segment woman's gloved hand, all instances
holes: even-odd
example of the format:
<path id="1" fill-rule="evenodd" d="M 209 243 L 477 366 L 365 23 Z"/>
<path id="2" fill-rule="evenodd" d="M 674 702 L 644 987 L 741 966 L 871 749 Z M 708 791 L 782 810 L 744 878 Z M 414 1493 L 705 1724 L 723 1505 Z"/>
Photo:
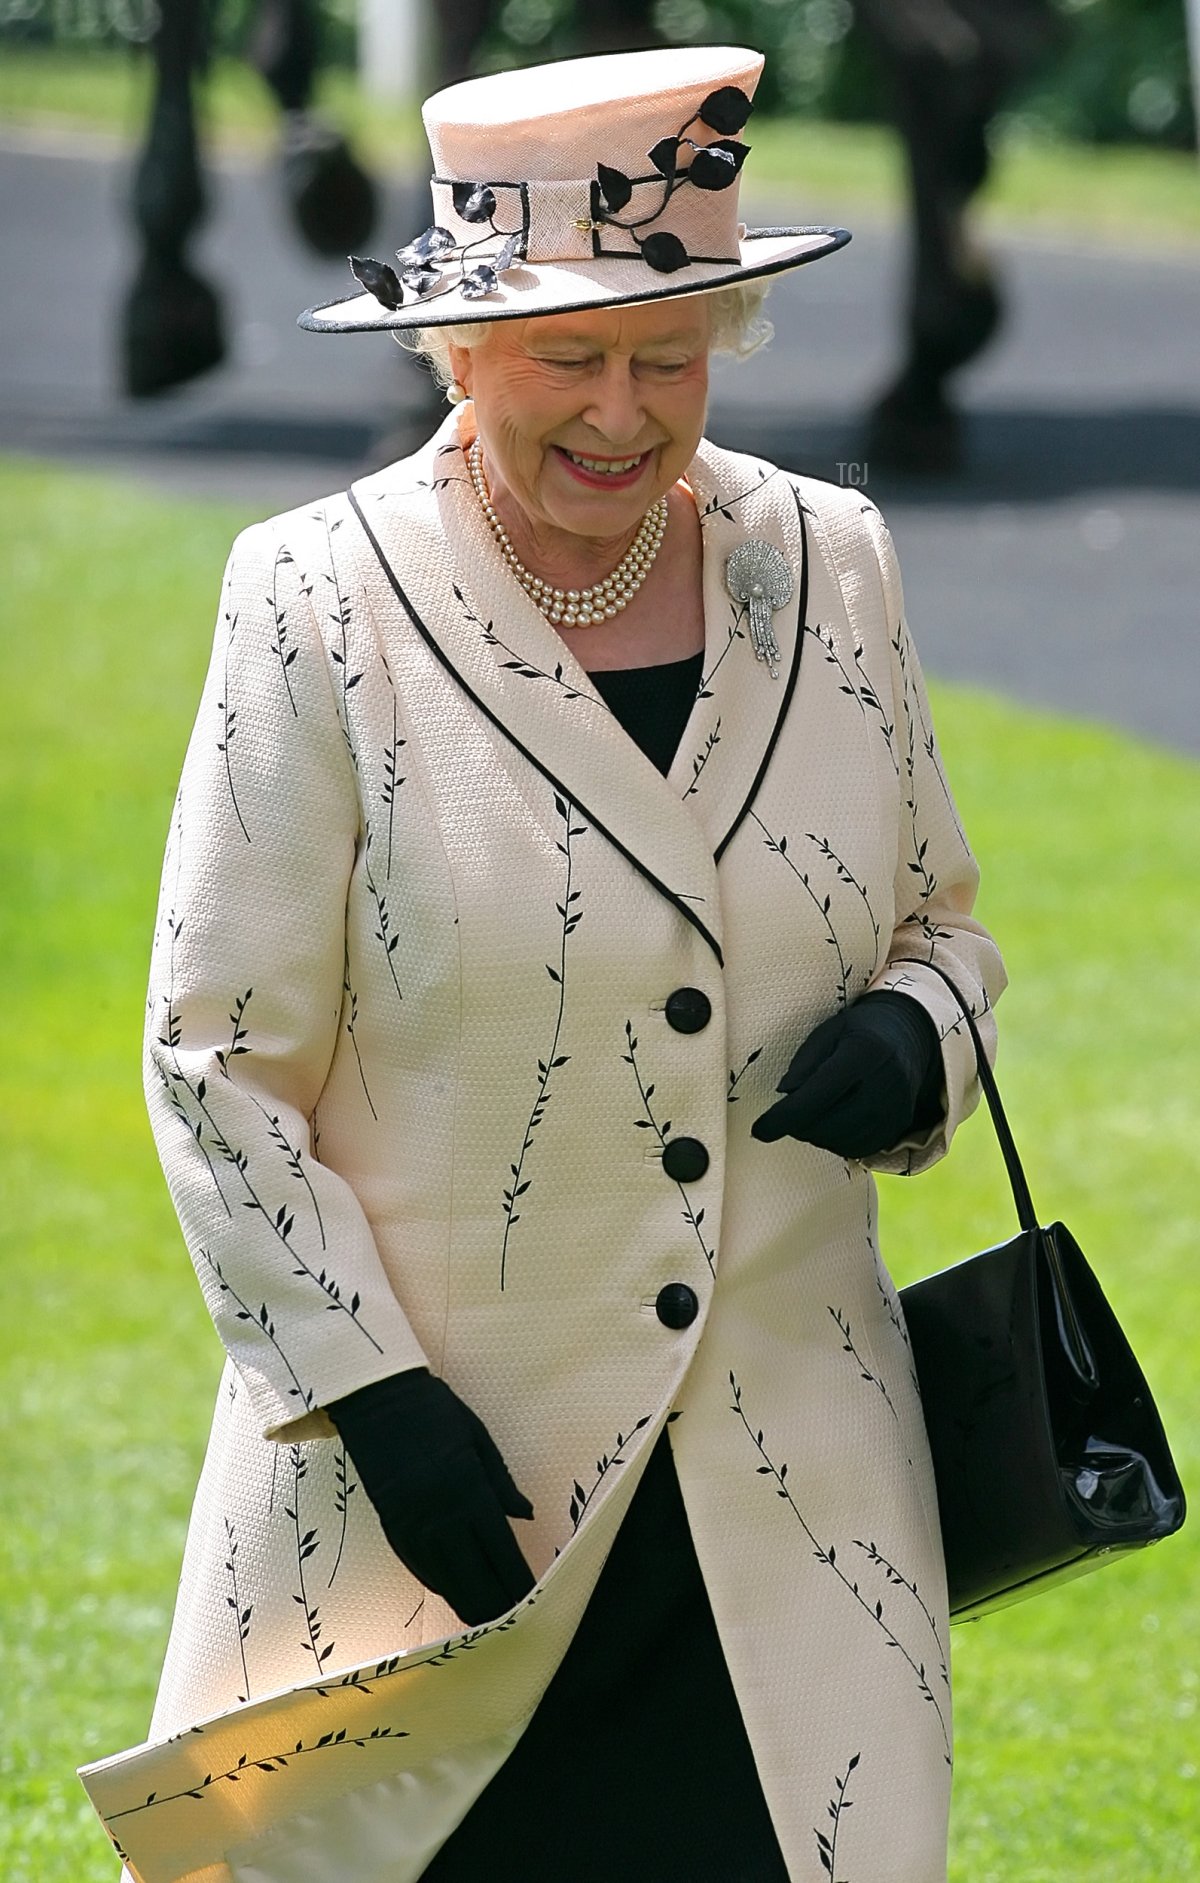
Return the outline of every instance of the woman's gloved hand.
<path id="1" fill-rule="evenodd" d="M 920 1003 L 903 994 L 882 990 L 865 995 L 817 1026 L 799 1048 L 776 1089 L 785 1095 L 754 1121 L 751 1135 L 766 1143 L 788 1135 L 850 1159 L 869 1157 L 891 1148 L 913 1131 L 927 1129 L 940 1117 L 942 1072 L 940 1043 L 934 1022 Z"/>
<path id="2" fill-rule="evenodd" d="M 495 1443 L 482 1421 L 444 1382 L 422 1367 L 370 1384 L 326 1406 L 396 1555 L 425 1586 L 444 1598 L 465 1623 L 475 1627 L 505 1612 L 529 1592 L 535 1582 L 506 1518 L 533 1519 L 533 1507 L 516 1486 Z"/>

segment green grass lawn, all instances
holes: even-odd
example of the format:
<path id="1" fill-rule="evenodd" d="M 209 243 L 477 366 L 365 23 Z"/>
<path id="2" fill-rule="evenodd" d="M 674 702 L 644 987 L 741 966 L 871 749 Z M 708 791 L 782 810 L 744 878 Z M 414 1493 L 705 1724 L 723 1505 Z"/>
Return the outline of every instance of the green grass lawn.
<path id="1" fill-rule="evenodd" d="M 7 1883 L 112 1883 L 113 1865 L 72 1768 L 142 1738 L 165 1640 L 188 1512 L 220 1362 L 158 1171 L 139 1092 L 140 1022 L 159 864 L 175 781 L 207 657 L 221 567 L 244 508 L 167 502 L 113 480 L 0 464 L 0 565 L 6 570 L 6 631 L 0 644 L 0 956 L 4 964 L 4 1044 L 0 1062 L 0 1402 L 6 1427 L 0 1570 L 4 1727 L 0 1742 L 0 1873 Z M 942 687 L 934 696 L 952 777 L 985 872 L 980 912 L 1003 943 L 1013 984 L 1002 1005 L 1002 1082 L 1043 1210 L 1069 1221 L 1092 1258 L 1151 1375 L 1187 1478 L 1200 1487 L 1200 1441 L 1193 1397 L 1200 1289 L 1196 1148 L 1200 1137 L 1200 976 L 1195 973 L 1200 767 L 1120 735 Z M 1200 1548 L 1196 1526 L 1173 1544 L 956 1634 L 958 1753 L 952 1875 L 956 1883 L 1193 1883 L 1200 1874 L 1200 1640 L 1196 1619 Z M 987 1126 L 976 1119 L 936 1173 L 883 1185 L 884 1246 L 901 1281 L 1009 1233 L 1010 1207 Z"/>
<path id="2" fill-rule="evenodd" d="M 992 221 L 1039 223 L 1057 231 L 1144 244 L 1167 240 L 1191 245 L 1200 239 L 1200 169 L 1194 153 L 1132 146 L 1097 146 L 1007 138 L 984 199 Z M 758 211 L 797 220 L 836 216 L 866 207 L 890 211 L 903 197 L 902 161 L 896 139 L 886 128 L 778 118 L 755 120 L 747 137 L 755 149 L 746 188 Z M 144 54 L 103 50 L 73 52 L 9 44 L 0 59 L 0 125 L 102 130 L 137 139 L 146 114 L 150 68 Z M 416 108 L 389 110 L 364 98 L 350 72 L 333 70 L 321 78 L 321 102 L 343 127 L 353 131 L 367 157 L 376 165 L 424 170 L 428 156 Z M 267 89 L 248 67 L 222 59 L 204 93 L 203 119 L 213 146 L 227 150 L 271 149 L 278 121 Z"/>

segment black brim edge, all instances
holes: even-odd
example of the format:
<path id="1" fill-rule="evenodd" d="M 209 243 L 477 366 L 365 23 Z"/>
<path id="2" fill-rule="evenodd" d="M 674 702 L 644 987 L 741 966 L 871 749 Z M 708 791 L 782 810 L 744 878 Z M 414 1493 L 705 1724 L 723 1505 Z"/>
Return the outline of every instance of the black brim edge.
<path id="1" fill-rule="evenodd" d="M 748 229 L 742 242 L 748 243 L 758 239 L 780 239 L 813 235 L 827 235 L 830 241 L 799 256 L 786 258 L 758 267 L 744 267 L 708 281 L 672 287 L 668 276 L 661 277 L 663 286 L 641 293 L 622 294 L 618 299 L 597 301 L 591 297 L 535 311 L 555 314 L 583 311 L 603 305 L 629 305 L 711 291 L 735 284 L 792 270 L 842 249 L 853 239 L 849 230 L 817 226 L 784 226 Z M 397 311 L 406 317 L 398 320 L 336 323 L 315 321 L 310 317 L 345 303 L 347 296 L 340 296 L 306 309 L 296 320 L 302 330 L 317 333 L 375 333 L 480 320 L 491 321 L 534 317 L 527 306 L 466 312 L 460 309 L 440 320 L 432 311 L 420 319 L 420 303 L 414 302 Z"/>

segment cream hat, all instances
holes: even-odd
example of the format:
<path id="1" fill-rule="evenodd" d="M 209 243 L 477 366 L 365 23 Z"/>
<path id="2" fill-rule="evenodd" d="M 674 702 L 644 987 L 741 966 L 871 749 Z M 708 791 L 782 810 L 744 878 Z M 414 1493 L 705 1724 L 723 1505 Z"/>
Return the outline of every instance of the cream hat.
<path id="1" fill-rule="evenodd" d="M 740 138 L 764 59 L 746 48 L 689 47 L 582 58 L 471 79 L 432 95 L 422 112 L 433 159 L 433 225 L 397 254 L 397 266 L 352 256 L 351 269 L 365 291 L 306 310 L 298 324 L 310 331 L 354 332 L 517 317 L 674 297 L 780 272 L 832 252 L 851 239 L 845 229 L 804 227 L 748 229 L 737 219 L 740 173 L 749 148 Z"/>

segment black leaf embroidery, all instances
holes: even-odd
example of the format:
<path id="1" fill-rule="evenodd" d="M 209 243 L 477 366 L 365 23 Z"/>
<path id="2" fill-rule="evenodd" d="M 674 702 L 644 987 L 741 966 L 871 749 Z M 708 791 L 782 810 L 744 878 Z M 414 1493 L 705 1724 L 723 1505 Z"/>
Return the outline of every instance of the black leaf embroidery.
<path id="1" fill-rule="evenodd" d="M 284 1507 L 284 1514 L 292 1521 L 299 1591 L 292 1598 L 302 1610 L 305 1631 L 300 1643 L 303 1650 L 313 1656 L 317 1669 L 321 1669 L 333 1651 L 335 1643 L 331 1640 L 323 1645 L 321 1641 L 323 1630 L 319 1604 L 310 1603 L 304 1565 L 321 1547 L 317 1528 L 303 1529 L 300 1516 L 301 1487 L 307 1475 L 308 1466 L 304 1447 L 295 1443 L 289 1448 L 293 1471 L 293 1505 Z"/>
<path id="2" fill-rule="evenodd" d="M 940 926 L 922 908 L 905 917 L 899 927 L 912 927 L 918 929 L 928 949 L 928 960 L 932 963 L 939 942 L 954 940 L 953 932 Z"/>
<path id="3" fill-rule="evenodd" d="M 642 1415 L 626 1434 L 618 1431 L 612 1451 L 603 1453 L 596 1463 L 594 1480 L 589 1490 L 577 1479 L 573 1482 L 568 1511 L 573 1533 L 578 1529 L 585 1512 L 594 1499 L 604 1480 L 611 1471 L 625 1462 L 623 1453 L 634 1437 L 650 1423 L 651 1415 Z"/>
<path id="4" fill-rule="evenodd" d="M 230 1580 L 231 1593 L 225 1597 L 227 1605 L 233 1612 L 234 1625 L 237 1632 L 244 1691 L 237 1695 L 239 1702 L 246 1703 L 251 1695 L 245 1647 L 250 1631 L 253 1605 L 245 1603 L 238 1587 L 236 1559 L 238 1551 L 236 1528 L 229 1518 L 224 1517 L 227 1550 L 225 1568 Z"/>
<path id="5" fill-rule="evenodd" d="M 731 511 L 750 497 L 758 495 L 766 484 L 781 473 L 777 466 L 766 472 L 760 465 L 757 470 L 756 482 L 742 491 L 732 496 L 724 496 L 718 492 L 708 501 L 700 512 L 700 521 L 702 525 L 718 514 L 729 523 L 735 521 Z"/>
<path id="6" fill-rule="evenodd" d="M 304 1185 L 315 1216 L 322 1249 L 326 1248 L 324 1225 L 319 1203 L 303 1165 L 300 1150 L 291 1144 L 283 1130 L 277 1113 L 270 1113 L 253 1092 L 239 1086 L 242 1095 L 248 1098 L 267 1121 L 269 1138 L 283 1154 L 290 1175 Z M 246 1044 L 248 1033 L 244 1019 L 254 992 L 251 986 L 241 997 L 236 997 L 229 1017 L 233 1028 L 230 1046 L 215 1055 L 223 1073 L 232 1082 L 227 1062 L 233 1057 L 249 1053 L 252 1049 Z"/>
<path id="7" fill-rule="evenodd" d="M 905 1576 L 877 1547 L 874 1541 L 866 1542 L 855 1538 L 855 1545 L 865 1553 L 872 1564 L 883 1569 L 887 1582 L 894 1586 L 903 1588 L 911 1595 L 923 1614 L 941 1654 L 941 1672 L 944 1683 L 949 1686 L 948 1659 L 937 1620 L 919 1590 L 916 1581 Z"/>
<path id="8" fill-rule="evenodd" d="M 232 1218 L 232 1211 L 203 1137 L 203 1120 L 192 1117 L 180 1094 L 185 1091 L 196 1105 L 203 1100 L 203 1080 L 195 1090 L 183 1070 L 178 1051 L 182 1038 L 182 1017 L 175 1001 L 176 969 L 176 946 L 184 931 L 184 921 L 173 906 L 167 913 L 166 924 L 169 938 L 166 999 L 162 1025 L 157 1037 L 158 1044 L 170 1051 L 173 1076 L 160 1065 L 158 1071 L 160 1082 L 171 1108 L 199 1150 L 227 1217 Z M 177 799 L 175 829 L 175 890 L 177 900 L 180 888 L 183 852 L 182 795 Z"/>
<path id="9" fill-rule="evenodd" d="M 835 950 L 838 972 L 837 1005 L 840 1010 L 847 1005 L 849 997 L 849 982 L 852 969 L 843 952 L 839 934 L 831 919 L 831 897 L 827 894 L 823 896 L 814 888 L 807 871 L 801 870 L 788 853 L 788 840 L 786 834 L 776 838 L 755 811 L 751 810 L 749 815 L 762 831 L 767 849 L 781 857 L 805 891 L 820 917 L 826 930 L 826 942 Z"/>
<path id="10" fill-rule="evenodd" d="M 272 594 L 267 599 L 272 611 L 275 628 L 275 639 L 271 644 L 271 651 L 279 660 L 288 698 L 294 717 L 298 718 L 298 711 L 292 687 L 290 670 L 297 657 L 298 647 L 289 646 L 289 632 L 287 624 L 287 609 L 280 605 L 278 593 L 278 576 L 280 567 L 292 565 L 294 559 L 286 546 L 280 546 L 275 557 L 272 580 Z"/>
<path id="11" fill-rule="evenodd" d="M 359 1298 L 356 1293 L 350 1305 L 343 1301 L 339 1284 L 322 1266 L 319 1275 L 291 1241 L 295 1216 L 282 1204 L 273 1213 L 252 1178 L 249 1158 L 244 1149 L 233 1145 L 218 1126 L 208 1099 L 205 1082 L 200 1080 L 193 1093 L 204 1123 L 208 1125 L 214 1152 L 236 1173 L 246 1193 L 242 1201 L 243 1207 L 257 1212 L 292 1260 L 294 1276 L 307 1278 L 315 1282 L 327 1296 L 329 1310 L 345 1313 L 378 1353 L 384 1350 L 358 1317 Z M 298 1156 L 279 1134 L 284 1147 L 294 1157 Z M 265 1108 L 255 1099 L 256 1108 L 266 1116 Z M 199 1139 L 201 1126 L 197 1125 L 196 1134 Z"/>
<path id="12" fill-rule="evenodd" d="M 383 663 L 384 672 L 391 692 L 392 712 L 391 736 L 383 751 L 384 782 L 381 788 L 380 795 L 388 815 L 385 877 L 390 881 L 393 854 L 395 803 L 398 790 L 406 781 L 397 771 L 398 754 L 408 742 L 399 735 L 398 704 L 395 686 L 386 659 Z"/>
<path id="13" fill-rule="evenodd" d="M 219 1292 L 228 1293 L 236 1305 L 238 1320 L 256 1324 L 278 1355 L 292 1382 L 289 1392 L 290 1396 L 298 1398 L 307 1410 L 314 1404 L 314 1390 L 303 1386 L 291 1362 L 276 1336 L 274 1321 L 266 1303 L 262 1302 L 256 1313 L 225 1278 L 220 1263 L 215 1260 L 207 1249 L 201 1247 L 197 1253 L 207 1265 L 216 1280 Z"/>
<path id="14" fill-rule="evenodd" d="M 381 943 L 389 974 L 397 999 L 403 1001 L 403 994 L 397 976 L 394 957 L 400 941 L 399 931 L 393 933 L 387 895 L 380 888 L 371 867 L 371 852 L 375 833 L 368 826 L 362 851 L 364 876 L 376 911 L 376 925 L 373 937 Z"/>
<path id="15" fill-rule="evenodd" d="M 877 718 L 880 731 L 885 741 L 894 768 L 899 775 L 899 766 L 895 750 L 894 721 L 890 720 L 874 685 L 866 673 L 864 665 L 864 650 L 861 643 L 856 643 L 853 650 L 853 661 L 858 680 L 858 695 L 861 708 Z"/>
<path id="16" fill-rule="evenodd" d="M 349 1460 L 343 1444 L 339 1441 L 334 1450 L 335 1508 L 341 1519 L 341 1525 L 337 1553 L 327 1586 L 331 1588 L 341 1563 L 346 1539 L 349 1500 L 358 1488 L 357 1482 L 349 1476 Z"/>
<path id="17" fill-rule="evenodd" d="M 901 621 L 897 630 L 897 642 L 903 641 L 905 647 L 903 666 L 906 684 L 905 693 L 906 706 L 911 716 L 914 708 L 920 731 L 922 750 L 932 766 L 963 849 L 969 853 L 969 846 L 941 764 L 934 733 L 926 718 L 919 691 L 915 689 L 910 692 L 907 683 L 909 678 L 908 661 L 909 636 L 906 623 Z"/>
<path id="18" fill-rule="evenodd" d="M 307 1746 L 303 1740 L 287 1747 L 286 1751 L 273 1751 L 254 1758 L 243 1752 L 232 1766 L 223 1771 L 208 1774 L 196 1787 L 161 1796 L 152 1792 L 142 1805 L 131 1807 L 108 1815 L 104 1820 L 107 1825 L 150 1808 L 187 1798 L 203 1802 L 212 1789 L 224 1782 L 238 1782 L 256 1772 L 270 1774 L 287 1769 L 293 1760 L 308 1755 L 338 1750 L 344 1747 L 364 1748 L 379 1740 L 407 1738 L 407 1730 L 388 1725 L 374 1728 L 366 1735 L 350 1736 L 345 1728 L 324 1734 Z"/>
<path id="19" fill-rule="evenodd" d="M 500 1290 L 506 1289 L 507 1263 L 512 1232 L 521 1219 L 518 1203 L 534 1181 L 525 1175 L 526 1164 L 533 1147 L 534 1135 L 551 1100 L 551 1075 L 569 1062 L 569 1055 L 559 1052 L 566 1001 L 567 942 L 582 919 L 581 892 L 573 886 L 574 858 L 572 843 L 587 832 L 585 825 L 573 823 L 575 812 L 572 804 L 555 791 L 554 807 L 563 829 L 555 847 L 565 860 L 562 896 L 554 905 L 559 918 L 559 964 L 545 963 L 548 977 L 559 989 L 552 1039 L 547 1054 L 537 1059 L 536 1092 L 517 1160 L 509 1165 L 512 1183 L 503 1190 L 502 1208 L 505 1219 L 500 1262 Z"/>
<path id="20" fill-rule="evenodd" d="M 447 1664 L 461 1655 L 470 1653 L 483 1640 L 490 1635 L 505 1632 L 515 1626 L 521 1613 L 535 1601 L 539 1592 L 536 1588 L 520 1605 L 515 1612 L 497 1621 L 488 1623 L 452 1638 L 424 1660 L 410 1656 L 406 1666 L 439 1666 Z"/>
<path id="21" fill-rule="evenodd" d="M 566 699 L 579 700 L 590 706 L 600 706 L 606 711 L 603 700 L 582 693 L 563 677 L 563 665 L 559 661 L 552 672 L 541 669 L 520 655 L 496 634 L 491 623 L 484 624 L 463 604 L 467 619 L 478 626 L 484 643 L 501 649 L 511 657 L 499 663 L 504 670 L 512 672 L 525 679 L 549 682 L 557 687 Z M 461 601 L 461 592 L 456 590 Z"/>
<path id="22" fill-rule="evenodd" d="M 632 1021 L 627 1019 L 625 1023 L 626 1052 L 622 1054 L 622 1059 L 633 1068 L 644 1116 L 633 1120 L 634 1128 L 654 1131 L 661 1151 L 665 1149 L 672 1126 L 672 1120 L 658 1120 L 650 1103 L 655 1091 L 654 1083 L 645 1084 L 637 1060 L 638 1041 L 633 1032 Z M 696 1210 L 683 1183 L 675 1180 L 683 1204 L 682 1215 L 693 1231 L 698 1245 L 711 1273 L 716 1273 L 716 1251 L 708 1245 L 703 1233 L 704 1207 Z"/>
<path id="23" fill-rule="evenodd" d="M 344 954 L 343 990 L 345 998 L 343 1005 L 347 1033 L 353 1049 L 362 1089 L 373 1119 L 377 1120 L 378 1116 L 368 1085 L 356 1034 L 358 1014 L 358 998 L 350 979 L 349 949 L 347 942 Z"/>
<path id="24" fill-rule="evenodd" d="M 820 1863 L 832 1883 L 848 1883 L 848 1879 L 837 1877 L 837 1846 L 844 1815 L 853 1805 L 849 1795 L 849 1780 L 861 1761 L 861 1754 L 857 1753 L 850 1757 L 845 1772 L 834 1779 L 834 1795 L 827 1803 L 827 1816 L 832 1828 L 828 1833 L 814 1827 Z"/>
<path id="25" fill-rule="evenodd" d="M 693 757 L 692 764 L 693 777 L 683 795 L 685 799 L 696 792 L 704 769 L 721 739 L 721 718 L 719 714 L 713 726 L 706 737 L 705 744 L 701 752 Z"/>
<path id="26" fill-rule="evenodd" d="M 832 627 L 823 624 L 805 625 L 803 630 L 821 647 L 823 663 L 835 668 L 839 677 L 838 692 L 854 700 L 865 723 L 870 715 L 877 719 L 895 771 L 899 777 L 899 765 L 894 742 L 894 725 L 887 717 L 876 690 L 862 666 L 863 650 L 861 645 L 854 646 L 853 657 L 856 677 L 851 674 L 838 650 L 838 645 Z"/>
<path id="27" fill-rule="evenodd" d="M 878 1390 L 898 1426 L 899 1416 L 886 1384 L 869 1366 L 855 1344 L 849 1319 L 841 1309 L 827 1305 L 827 1311 L 837 1326 L 842 1336 L 842 1350 L 852 1356 L 859 1368 L 861 1379 Z"/>
<path id="28" fill-rule="evenodd" d="M 907 736 L 904 757 L 909 792 L 904 804 L 911 821 L 912 856 L 908 863 L 908 870 L 917 877 L 921 903 L 927 903 L 937 891 L 937 880 L 926 864 L 928 838 L 921 839 L 916 787 L 916 751 L 917 717 L 913 707 L 913 686 L 909 666 L 909 642 L 901 622 L 891 642 L 900 672 L 907 725 Z"/>
<path id="29" fill-rule="evenodd" d="M 827 838 L 818 838 L 814 833 L 806 832 L 807 839 L 815 845 L 824 859 L 833 863 L 838 880 L 855 891 L 861 899 L 871 925 L 877 955 L 880 941 L 880 926 L 874 914 L 866 889 L 844 860 L 834 851 Z"/>
<path id="30" fill-rule="evenodd" d="M 736 640 L 745 640 L 742 624 L 747 612 L 744 605 L 731 604 L 731 623 L 727 631 L 726 644 L 709 673 L 701 678 L 697 694 L 698 700 L 712 697 L 712 681 Z"/>
<path id="31" fill-rule="evenodd" d="M 237 708 L 231 703 L 229 680 L 229 657 L 238 622 L 238 613 L 231 615 L 225 610 L 225 619 L 228 625 L 224 655 L 224 698 L 217 702 L 217 710 L 222 716 L 222 736 L 217 742 L 217 750 L 224 755 L 226 777 L 231 800 L 243 835 L 248 843 L 251 839 L 239 803 L 233 777 L 231 751 L 237 732 Z"/>
<path id="32" fill-rule="evenodd" d="M 349 694 L 362 678 L 362 670 L 351 674 L 349 663 L 348 631 L 352 616 L 352 603 L 342 589 L 332 542 L 333 533 L 340 527 L 342 518 L 331 520 L 327 509 L 320 513 L 325 529 L 329 569 L 323 572 L 323 578 L 333 590 L 334 607 L 327 617 L 337 631 L 336 643 L 330 646 L 330 657 L 338 672 L 336 678 L 341 679 L 338 694 L 339 718 L 345 743 L 355 771 L 359 771 L 359 758 L 349 718 Z"/>
<path id="33" fill-rule="evenodd" d="M 935 1695 L 927 1677 L 925 1663 L 909 1652 L 893 1629 L 886 1615 L 882 1601 L 871 1602 L 838 1562 L 835 1544 L 823 1545 L 814 1533 L 787 1484 L 787 1463 L 776 1465 L 766 1447 L 763 1430 L 753 1430 L 742 1404 L 742 1391 L 731 1369 L 728 1376 L 733 1396 L 732 1408 L 763 1461 L 756 1468 L 758 1474 L 771 1478 L 778 1497 L 784 1501 L 810 1545 L 817 1562 L 830 1569 L 861 1611 L 880 1632 L 887 1647 L 898 1652 L 913 1674 L 923 1701 L 933 1708 L 941 1734 L 945 1762 L 951 1764 L 950 1739 L 943 1705 Z"/>
<path id="34" fill-rule="evenodd" d="M 228 1060 L 233 1057 L 248 1054 L 251 1049 L 247 1044 L 248 1030 L 244 1024 L 244 1017 L 253 993 L 253 988 L 249 987 L 242 996 L 236 996 L 229 1017 L 233 1030 L 228 1047 L 218 1051 L 215 1056 L 222 1071 L 228 1075 Z"/>
<path id="35" fill-rule="evenodd" d="M 741 1095 L 737 1092 L 736 1088 L 750 1066 L 760 1058 L 763 1048 L 759 1046 L 751 1051 L 740 1069 L 730 1071 L 727 1098 L 727 1103 L 735 1103 L 739 1101 Z"/>

